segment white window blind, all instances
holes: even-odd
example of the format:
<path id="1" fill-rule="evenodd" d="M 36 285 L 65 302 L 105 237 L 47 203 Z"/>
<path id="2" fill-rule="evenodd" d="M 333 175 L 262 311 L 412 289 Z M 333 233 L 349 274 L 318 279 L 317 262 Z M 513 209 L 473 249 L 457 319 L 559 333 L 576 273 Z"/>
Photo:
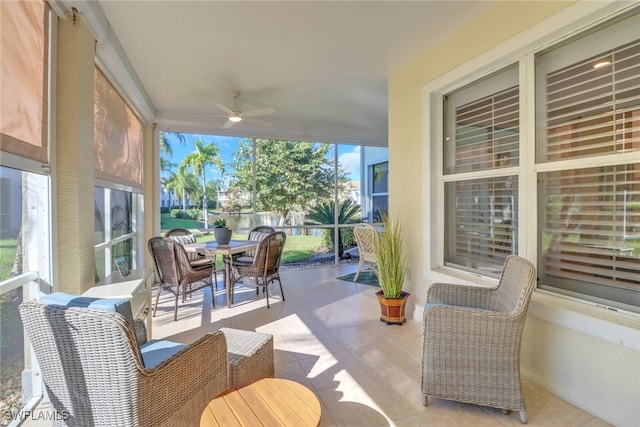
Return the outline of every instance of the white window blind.
<path id="1" fill-rule="evenodd" d="M 449 182 L 445 184 L 445 193 L 448 213 L 445 222 L 447 240 L 445 264 L 469 270 L 480 270 L 483 274 L 494 275 L 499 274 L 507 256 L 516 252 L 517 224 L 517 175 L 500 177 Z"/>
<path id="2" fill-rule="evenodd" d="M 517 82 L 517 68 L 510 68 L 491 77 L 459 90 L 445 97 L 445 160 L 444 168 L 445 174 L 452 174 L 486 170 L 519 165 L 519 88 Z"/>
<path id="3" fill-rule="evenodd" d="M 541 147 L 539 161 L 545 162 L 640 150 L 640 143 L 637 136 L 640 131 L 640 113 L 638 109 L 640 102 L 640 39 L 546 74 L 546 96 L 545 103 L 547 139 Z"/>
<path id="4" fill-rule="evenodd" d="M 599 167 L 543 173 L 540 177 L 540 190 L 543 200 L 541 217 L 542 247 L 543 252 L 541 278 L 544 283 L 553 283 L 562 288 L 578 292 L 587 286 L 597 296 L 610 299 L 613 292 L 623 304 L 637 300 L 640 282 L 640 164 L 609 167 Z"/>

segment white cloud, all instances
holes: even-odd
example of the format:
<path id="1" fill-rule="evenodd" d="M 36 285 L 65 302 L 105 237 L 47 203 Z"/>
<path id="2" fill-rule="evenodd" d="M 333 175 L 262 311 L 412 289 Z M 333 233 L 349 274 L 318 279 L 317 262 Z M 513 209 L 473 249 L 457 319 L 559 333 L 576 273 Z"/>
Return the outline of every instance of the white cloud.
<path id="1" fill-rule="evenodd" d="M 347 174 L 349 178 L 355 180 L 359 179 L 360 175 L 360 147 L 355 147 L 353 151 L 341 154 L 337 157 L 340 164 Z"/>

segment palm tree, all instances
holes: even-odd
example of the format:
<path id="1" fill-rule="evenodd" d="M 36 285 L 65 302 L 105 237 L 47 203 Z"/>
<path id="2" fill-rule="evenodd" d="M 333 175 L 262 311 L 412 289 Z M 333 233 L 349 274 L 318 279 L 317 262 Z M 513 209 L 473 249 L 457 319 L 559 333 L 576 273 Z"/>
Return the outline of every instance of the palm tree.
<path id="1" fill-rule="evenodd" d="M 205 224 L 204 228 L 208 229 L 208 209 L 207 194 L 206 167 L 210 165 L 217 167 L 221 172 L 225 172 L 218 148 L 215 144 L 204 144 L 202 140 L 199 138 L 194 140 L 195 151 L 188 154 L 182 161 L 181 168 L 190 167 L 196 175 L 200 177 L 203 192 L 202 199 L 204 220 Z"/>
<path id="2" fill-rule="evenodd" d="M 306 225 L 317 225 L 321 224 L 326 225 L 330 225 L 334 224 L 335 216 L 335 203 L 332 201 L 320 203 L 312 209 L 307 216 Z M 339 203 L 338 209 L 338 224 L 349 224 L 358 222 L 360 218 L 360 205 L 355 204 L 350 200 L 345 200 Z M 342 239 L 341 229 L 338 227 L 338 257 L 342 258 L 344 251 Z M 335 247 L 335 234 L 331 231 L 330 237 L 333 247 Z"/>
<path id="3" fill-rule="evenodd" d="M 191 172 L 187 171 L 185 167 L 180 167 L 176 173 L 172 173 L 169 177 L 169 181 L 167 182 L 166 187 L 172 189 L 175 193 L 181 197 L 182 210 L 187 210 L 186 201 L 187 195 L 190 195 L 197 190 L 198 185 L 198 177 Z"/>
<path id="4" fill-rule="evenodd" d="M 184 134 L 175 132 L 169 132 L 161 131 L 159 134 L 159 144 L 161 156 L 160 157 L 160 171 L 169 171 L 172 167 L 176 166 L 175 164 L 170 162 L 170 160 L 162 156 L 162 154 L 166 154 L 169 158 L 172 157 L 173 153 L 169 137 L 169 135 L 176 137 L 180 143 L 185 144 L 186 142 L 186 138 Z"/>

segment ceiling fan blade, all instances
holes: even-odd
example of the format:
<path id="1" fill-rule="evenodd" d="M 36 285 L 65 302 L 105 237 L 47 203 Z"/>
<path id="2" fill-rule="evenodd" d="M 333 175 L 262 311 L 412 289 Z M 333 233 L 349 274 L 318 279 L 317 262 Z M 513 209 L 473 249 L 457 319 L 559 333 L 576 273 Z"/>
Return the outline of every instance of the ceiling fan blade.
<path id="1" fill-rule="evenodd" d="M 264 120 L 252 118 L 248 117 L 250 118 L 244 118 L 243 121 L 261 126 L 268 127 L 272 127 L 273 125 L 272 123 Z"/>
<path id="2" fill-rule="evenodd" d="M 233 110 L 230 109 L 224 105 L 218 102 L 215 102 L 215 105 L 221 110 L 228 114 L 233 114 Z"/>
<path id="3" fill-rule="evenodd" d="M 230 120 L 227 120 L 222 127 L 222 129 L 227 129 L 231 127 L 236 123 Z"/>
<path id="4" fill-rule="evenodd" d="M 275 109 L 268 107 L 269 108 L 264 108 L 256 109 L 244 112 L 241 113 L 242 117 L 253 117 L 271 114 L 275 113 L 276 111 Z"/>

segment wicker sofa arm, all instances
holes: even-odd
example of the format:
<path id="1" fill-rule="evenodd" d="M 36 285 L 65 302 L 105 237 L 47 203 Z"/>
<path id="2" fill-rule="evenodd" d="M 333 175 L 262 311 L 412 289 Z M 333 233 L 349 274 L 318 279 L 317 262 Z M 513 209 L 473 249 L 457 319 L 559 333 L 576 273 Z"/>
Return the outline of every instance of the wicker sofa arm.
<path id="1" fill-rule="evenodd" d="M 139 417 L 143 425 L 155 426 L 166 425 L 198 425 L 202 412 L 211 400 L 229 388 L 226 338 L 222 332 L 217 332 L 206 335 L 148 371 L 140 366 L 141 376 L 140 387 Z"/>
<path id="2" fill-rule="evenodd" d="M 524 317 L 510 314 L 481 309 L 477 309 L 466 307 L 444 306 L 435 306 L 425 312 L 423 316 L 423 335 L 426 345 L 438 347 L 442 346 L 448 348 L 455 354 L 455 348 L 460 347 L 457 351 L 468 352 L 481 350 L 486 353 L 490 353 L 499 358 L 505 357 L 499 353 L 505 353 L 505 347 L 512 347 L 519 346 L 519 339 L 514 340 L 514 334 L 519 335 L 524 322 Z"/>
<path id="3" fill-rule="evenodd" d="M 496 288 L 455 284 L 445 283 L 434 283 L 429 288 L 427 292 L 427 303 L 445 304 L 455 306 L 473 307 L 483 309 L 488 309 L 492 306 L 491 302 Z"/>

